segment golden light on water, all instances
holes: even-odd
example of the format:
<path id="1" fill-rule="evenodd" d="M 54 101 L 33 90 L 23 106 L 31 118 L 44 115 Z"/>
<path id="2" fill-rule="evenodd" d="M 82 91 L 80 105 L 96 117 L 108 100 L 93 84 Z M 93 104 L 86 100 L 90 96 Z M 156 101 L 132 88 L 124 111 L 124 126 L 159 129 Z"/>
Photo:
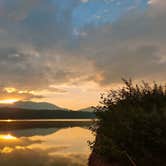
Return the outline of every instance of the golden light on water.
<path id="1" fill-rule="evenodd" d="M 10 134 L 6 134 L 8 135 L 0 135 L 0 139 L 3 140 L 16 140 L 18 139 Z"/>
<path id="2" fill-rule="evenodd" d="M 12 152 L 13 150 L 13 148 L 9 147 L 5 147 L 1 150 L 0 151 L 2 153 L 3 153 L 7 154 Z"/>
<path id="3" fill-rule="evenodd" d="M 11 119 L 9 119 L 5 121 L 9 122 L 13 122 L 12 121 Z"/>
<path id="4" fill-rule="evenodd" d="M 18 99 L 3 99 L 5 100 L 0 100 L 0 104 L 12 104 L 18 101 Z"/>

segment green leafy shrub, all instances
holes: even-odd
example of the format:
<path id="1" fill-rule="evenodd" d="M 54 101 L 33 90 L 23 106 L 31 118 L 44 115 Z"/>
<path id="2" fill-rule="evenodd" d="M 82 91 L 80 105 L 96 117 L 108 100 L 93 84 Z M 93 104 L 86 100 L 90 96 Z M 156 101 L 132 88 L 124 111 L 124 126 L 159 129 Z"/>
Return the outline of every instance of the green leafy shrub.
<path id="1" fill-rule="evenodd" d="M 166 86 L 157 85 L 155 82 L 152 86 L 144 82 L 140 85 L 134 85 L 130 79 L 129 81 L 123 80 L 125 84 L 124 87 L 118 90 L 111 90 L 106 94 L 102 94 L 101 99 L 100 106 L 95 107 L 95 113 L 98 119 L 98 120 L 92 128 L 93 132 L 97 133 L 97 137 L 95 141 L 92 145 L 93 150 L 98 154 L 102 156 L 110 162 L 118 161 L 119 165 L 128 165 L 149 166 L 153 166 L 166 165 Z"/>

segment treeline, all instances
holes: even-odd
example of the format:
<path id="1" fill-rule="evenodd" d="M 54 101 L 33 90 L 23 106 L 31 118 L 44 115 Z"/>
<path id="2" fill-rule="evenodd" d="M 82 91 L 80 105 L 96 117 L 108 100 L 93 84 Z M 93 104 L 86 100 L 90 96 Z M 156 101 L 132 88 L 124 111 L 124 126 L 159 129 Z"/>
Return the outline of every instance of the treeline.
<path id="1" fill-rule="evenodd" d="M 42 119 L 59 118 L 90 118 L 94 118 L 95 116 L 93 113 L 89 112 L 76 111 L 58 110 L 32 110 L 28 109 L 12 108 L 0 108 L 0 119 Z"/>
<path id="2" fill-rule="evenodd" d="M 93 154 L 96 154 L 106 161 L 108 163 L 115 163 L 119 166 L 158 166 L 160 165 L 165 166 L 166 164 L 166 122 L 166 86 L 159 85 L 155 83 L 152 86 L 144 82 L 140 85 L 133 85 L 131 80 L 128 81 L 124 80 L 125 86 L 118 90 L 111 90 L 106 94 L 101 95 L 101 105 L 95 108 L 95 113 L 99 121 L 96 122 L 91 130 L 97 134 L 96 140 L 90 144 L 93 150 Z"/>

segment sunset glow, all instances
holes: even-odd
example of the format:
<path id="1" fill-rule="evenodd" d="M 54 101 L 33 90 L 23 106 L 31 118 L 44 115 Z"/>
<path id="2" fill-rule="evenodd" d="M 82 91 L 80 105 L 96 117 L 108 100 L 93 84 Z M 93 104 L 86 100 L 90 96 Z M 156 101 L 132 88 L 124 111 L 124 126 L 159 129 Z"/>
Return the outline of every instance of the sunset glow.
<path id="1" fill-rule="evenodd" d="M 9 93 L 12 93 L 18 91 L 14 88 L 10 87 L 5 87 L 7 88 L 3 89 Z"/>
<path id="2" fill-rule="evenodd" d="M 166 32 L 166 0 L 0 0 L 0 166 L 102 166 L 111 165 L 122 166 L 126 165 L 139 166 L 166 166 L 165 152 L 166 148 Z"/>
<path id="3" fill-rule="evenodd" d="M 18 139 L 10 134 L 6 134 L 8 135 L 0 135 L 0 139 L 5 140 L 14 140 Z"/>
<path id="4" fill-rule="evenodd" d="M 3 100 L 0 100 L 0 104 L 12 104 L 18 101 L 18 99 L 7 99 Z"/>

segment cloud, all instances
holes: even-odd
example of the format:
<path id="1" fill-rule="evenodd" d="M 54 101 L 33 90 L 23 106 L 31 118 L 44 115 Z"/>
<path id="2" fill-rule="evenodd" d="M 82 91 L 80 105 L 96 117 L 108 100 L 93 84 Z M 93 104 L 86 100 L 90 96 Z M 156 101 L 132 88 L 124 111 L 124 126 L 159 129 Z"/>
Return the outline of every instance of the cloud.
<path id="1" fill-rule="evenodd" d="M 38 166 L 50 166 L 54 165 L 63 166 L 69 165 L 67 166 L 86 166 L 87 164 L 88 159 L 88 155 L 84 153 L 68 153 L 62 152 L 66 149 L 70 147 L 70 145 L 59 145 L 51 147 L 47 147 L 47 145 L 43 150 L 43 148 L 32 146 L 35 144 L 40 144 L 44 141 L 43 140 L 24 137 L 16 137 L 9 135 L 11 139 L 9 141 L 7 135 L 0 135 L 0 165 L 11 166 L 11 165 L 16 166 L 23 166 L 21 165 L 29 166 L 33 165 Z"/>
<path id="2" fill-rule="evenodd" d="M 81 0 L 82 3 L 86 3 L 90 0 Z"/>
<path id="3" fill-rule="evenodd" d="M 128 14 L 124 14 L 124 16 L 111 23 L 95 25 L 90 23 L 82 27 L 77 31 L 87 35 L 79 35 L 75 36 L 73 21 L 73 14 L 82 2 L 77 0 L 61 0 L 63 1 L 53 0 L 49 1 L 39 0 L 32 1 L 26 0 L 2 0 L 0 6 L 1 6 L 0 19 L 0 86 L 2 90 L 5 87 L 13 87 L 17 89 L 29 90 L 33 90 L 37 91 L 45 89 L 56 92 L 65 92 L 65 90 L 53 89 L 49 85 L 73 84 L 91 81 L 95 82 L 101 85 L 109 85 L 112 83 L 118 83 L 122 77 L 132 77 L 136 79 L 140 79 L 153 80 L 157 79 L 162 81 L 166 79 L 163 76 L 166 70 L 166 60 L 165 56 L 166 50 L 164 44 L 166 41 L 165 31 L 166 27 L 165 17 L 166 19 L 166 13 L 163 9 L 162 12 L 157 6 L 162 3 L 162 8 L 166 9 L 163 1 L 151 0 L 147 9 L 143 11 L 136 9 L 130 10 Z M 21 95 L 26 98 L 30 99 L 43 96 L 38 96 L 29 93 L 18 94 L 18 92 L 13 92 L 13 96 Z M 11 94 L 2 92 L 7 96 Z M 95 7 L 95 2 L 93 2 Z"/>
<path id="4" fill-rule="evenodd" d="M 163 76 L 166 70 L 166 58 L 165 54 L 166 50 L 164 44 L 166 41 L 165 31 L 166 25 L 165 19 L 166 15 L 166 12 L 157 12 L 150 5 L 147 10 L 143 12 L 134 11 L 128 15 L 126 15 L 112 25 L 108 25 L 101 26 L 95 29 L 91 28 L 91 27 L 87 30 L 88 36 L 81 41 L 82 49 L 83 54 L 89 55 L 89 58 L 93 59 L 96 69 L 96 73 L 101 73 L 101 79 L 97 80 L 101 85 L 109 84 L 115 82 L 119 82 L 122 77 L 130 78 L 129 77 L 139 80 L 141 79 L 152 80 L 156 80 L 165 81 L 165 78 Z"/>
<path id="5" fill-rule="evenodd" d="M 18 20 L 22 20 L 24 19 L 28 16 L 29 12 L 30 11 L 34 9 L 34 7 L 38 6 L 41 2 L 41 0 L 28 0 L 30 1 L 24 0 L 16 0 L 12 3 L 9 1 L 1 0 L 1 4 L 3 7 L 3 12 L 2 10 L 1 16 L 4 16 L 6 19 L 20 21 Z"/>
<path id="6" fill-rule="evenodd" d="M 161 0 L 149 0 L 148 3 L 149 4 L 155 7 L 160 6 L 166 5 L 166 2 L 165 2 Z"/>
<path id="7" fill-rule="evenodd" d="M 44 96 L 35 94 L 33 91 L 27 90 L 19 90 L 14 88 L 10 88 L 10 87 L 8 88 L 4 88 L 0 89 L 0 95 L 1 93 L 0 100 L 1 100 L 13 98 L 13 99 L 24 100 L 39 99 L 44 98 Z"/>
<path id="8" fill-rule="evenodd" d="M 72 42 L 71 36 L 72 32 L 72 12 L 74 8 L 78 3 L 78 0 L 73 0 L 69 3 L 65 0 L 63 2 L 51 1 L 47 1 L 47 2 L 39 0 L 32 1 L 22 0 L 24 1 L 16 0 L 12 1 L 6 0 L 1 2 L 3 11 L 0 17 L 0 72 L 0 79 L 1 77 L 0 86 L 3 87 L 11 87 L 35 90 L 46 89 L 51 85 L 57 83 L 69 82 L 74 78 L 78 78 L 83 73 L 80 69 L 80 67 L 85 65 L 84 57 L 80 57 L 83 61 L 78 63 L 78 60 L 67 50 L 67 43 Z M 8 15 L 12 16 L 9 20 Z M 21 17 L 23 18 L 15 19 L 17 17 Z M 21 10 L 14 10 L 18 8 Z M 24 15 L 23 17 L 19 15 Z"/>
<path id="9" fill-rule="evenodd" d="M 150 14 L 154 14 L 153 15 L 157 13 L 159 16 L 161 13 L 165 13 L 166 6 L 166 2 L 161 0 L 149 0 L 148 2 L 150 7 L 153 11 L 154 12 Z"/>
<path id="10" fill-rule="evenodd" d="M 10 141 L 6 139 L 3 138 L 7 135 L 0 135 L 0 144 L 1 142 L 0 147 L 0 154 L 2 150 L 3 151 L 4 148 L 5 150 L 5 147 L 9 147 L 12 148 L 13 151 L 16 147 L 21 146 L 19 147 L 24 147 L 29 146 L 36 143 L 42 143 L 42 140 L 33 140 L 29 138 L 25 137 L 17 138 L 13 136 L 11 137 L 15 138 L 10 140 Z M 60 149 L 59 147 L 56 149 Z"/>

